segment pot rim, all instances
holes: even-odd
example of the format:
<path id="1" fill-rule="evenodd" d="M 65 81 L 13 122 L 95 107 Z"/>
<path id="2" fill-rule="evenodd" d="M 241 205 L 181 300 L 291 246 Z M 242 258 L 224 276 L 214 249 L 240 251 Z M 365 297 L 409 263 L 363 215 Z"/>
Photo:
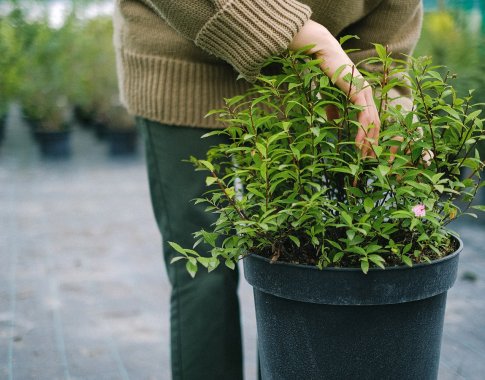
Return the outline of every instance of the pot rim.
<path id="1" fill-rule="evenodd" d="M 458 248 L 452 253 L 440 259 L 425 263 L 408 266 L 394 266 L 383 269 L 379 268 L 371 268 L 365 275 L 360 268 L 345 268 L 333 267 L 320 269 L 315 266 L 277 262 L 271 265 L 269 259 L 254 254 L 249 256 L 243 261 L 245 278 L 254 289 L 278 297 L 294 301 L 334 305 L 380 305 L 393 304 L 416 301 L 432 297 L 445 292 L 453 285 L 456 279 L 459 255 L 463 247 L 462 241 L 457 237 L 456 233 L 452 233 L 453 238 L 459 243 Z"/>
<path id="2" fill-rule="evenodd" d="M 452 253 L 437 260 L 434 260 L 428 263 L 424 263 L 414 264 L 411 266 L 404 265 L 392 266 L 382 268 L 376 267 L 369 268 L 368 272 L 391 271 L 409 270 L 410 269 L 424 267 L 434 264 L 440 263 L 451 259 L 460 254 L 463 249 L 463 242 L 455 231 L 451 231 L 451 235 L 459 244 L 458 248 Z M 312 270 L 325 271 L 335 271 L 362 272 L 362 269 L 358 267 L 325 267 L 321 269 L 314 265 L 302 264 L 298 264 L 281 261 L 276 261 L 270 265 L 278 265 L 303 268 Z M 245 260 L 248 256 L 270 263 L 270 259 L 267 258 L 254 253 L 250 253 L 242 259 Z"/>

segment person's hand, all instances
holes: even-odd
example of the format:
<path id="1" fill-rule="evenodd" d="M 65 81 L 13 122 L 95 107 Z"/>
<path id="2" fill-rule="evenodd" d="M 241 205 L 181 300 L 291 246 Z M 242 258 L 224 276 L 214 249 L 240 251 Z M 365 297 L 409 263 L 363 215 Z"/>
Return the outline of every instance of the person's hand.
<path id="1" fill-rule="evenodd" d="M 363 108 L 358 116 L 358 120 L 362 127 L 357 133 L 355 140 L 356 145 L 361 151 L 363 157 L 375 155 L 370 144 L 377 145 L 379 135 L 380 123 L 378 112 L 373 97 L 372 89 L 366 81 L 360 90 L 355 85 L 351 85 L 343 79 L 348 73 L 353 74 L 354 78 L 362 78 L 362 76 L 342 48 L 339 43 L 325 27 L 309 19 L 295 36 L 289 46 L 289 50 L 298 50 L 310 45 L 314 45 L 307 53 L 314 55 L 318 59 L 322 59 L 321 68 L 326 75 L 332 78 L 335 73 L 341 66 L 346 65 L 345 69 L 341 72 L 335 82 L 336 86 L 349 95 L 351 102 Z M 335 110 L 328 109 L 327 113 L 330 117 L 335 116 Z"/>

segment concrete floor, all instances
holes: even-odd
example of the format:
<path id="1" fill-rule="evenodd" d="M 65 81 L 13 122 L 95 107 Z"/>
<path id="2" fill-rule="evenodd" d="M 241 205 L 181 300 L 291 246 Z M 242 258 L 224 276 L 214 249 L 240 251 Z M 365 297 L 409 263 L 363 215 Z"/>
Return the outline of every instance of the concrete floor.
<path id="1" fill-rule="evenodd" d="M 170 379 L 168 336 L 168 314 L 169 286 L 161 260 L 160 240 L 150 208 L 147 183 L 142 153 L 131 159 L 115 160 L 108 158 L 105 145 L 95 139 L 89 131 L 76 128 L 73 137 L 73 157 L 65 162 L 42 161 L 15 108 L 9 120 L 6 140 L 0 150 L 0 290 L 0 380 L 59 379 Z M 453 289 L 449 291 L 440 369 L 439 380 L 456 379 L 480 380 L 485 378 L 485 224 L 473 221 L 455 225 L 466 245 L 461 260 L 459 277 Z M 245 379 L 256 379 L 256 334 L 251 288 L 242 279 L 240 288 L 245 358 Z"/>

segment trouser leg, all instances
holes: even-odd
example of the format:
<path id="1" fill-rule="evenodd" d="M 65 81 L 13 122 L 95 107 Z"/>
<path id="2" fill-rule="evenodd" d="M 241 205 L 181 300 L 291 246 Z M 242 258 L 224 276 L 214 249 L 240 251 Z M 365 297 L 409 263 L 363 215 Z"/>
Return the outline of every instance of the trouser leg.
<path id="1" fill-rule="evenodd" d="M 186 271 L 184 259 L 170 265 L 170 260 L 178 254 L 166 243 L 171 240 L 191 249 L 193 242 L 192 233 L 203 228 L 207 229 L 215 220 L 214 216 L 204 212 L 205 205 L 194 205 L 192 199 L 200 197 L 205 190 L 205 179 L 207 173 L 195 172 L 192 165 L 181 161 L 192 156 L 203 158 L 208 147 L 222 141 L 220 137 L 205 139 L 200 138 L 207 130 L 193 128 L 169 126 L 138 118 L 138 123 L 143 133 L 146 149 L 148 173 L 153 208 L 163 241 L 163 253 L 169 279 L 172 285 L 171 302 L 171 347 L 172 375 L 174 380 L 222 380 L 226 379 L 235 380 L 242 379 L 242 355 L 239 313 L 239 305 L 237 297 L 238 273 L 228 269 L 222 265 L 215 271 L 209 274 L 201 267 L 195 278 L 191 278 Z"/>

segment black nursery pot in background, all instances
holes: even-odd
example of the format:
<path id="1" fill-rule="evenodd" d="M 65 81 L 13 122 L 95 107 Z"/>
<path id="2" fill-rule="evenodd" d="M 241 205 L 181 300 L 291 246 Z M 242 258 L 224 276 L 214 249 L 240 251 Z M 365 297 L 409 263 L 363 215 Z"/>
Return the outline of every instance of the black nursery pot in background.
<path id="1" fill-rule="evenodd" d="M 53 159 L 64 159 L 70 157 L 71 153 L 70 135 L 70 131 L 68 130 L 66 131 L 37 131 L 36 134 L 42 156 L 46 158 Z"/>
<path id="2" fill-rule="evenodd" d="M 2 143 L 5 137 L 6 121 L 6 115 L 2 116 L 0 116 L 0 144 Z"/>
<path id="3" fill-rule="evenodd" d="M 281 263 L 270 264 L 269 260 L 253 254 L 243 260 L 245 277 L 254 289 L 258 335 L 258 346 L 263 380 L 323 379 L 330 380 L 355 379 L 364 380 L 387 379 L 412 380 L 432 380 L 437 379 L 447 292 L 456 279 L 459 254 L 462 249 L 462 242 L 458 238 L 459 246 L 455 253 L 430 264 L 382 269 L 371 269 L 366 276 L 360 269 L 327 268 L 320 270 L 314 267 Z"/>
<path id="4" fill-rule="evenodd" d="M 88 111 L 82 107 L 76 104 L 73 108 L 73 115 L 74 117 L 83 128 L 89 128 L 93 126 L 94 120 L 93 113 L 90 111 Z"/>
<path id="5" fill-rule="evenodd" d="M 137 149 L 137 129 L 131 129 L 129 130 L 111 130 L 108 132 L 109 154 L 111 156 L 126 156 L 135 154 Z"/>

